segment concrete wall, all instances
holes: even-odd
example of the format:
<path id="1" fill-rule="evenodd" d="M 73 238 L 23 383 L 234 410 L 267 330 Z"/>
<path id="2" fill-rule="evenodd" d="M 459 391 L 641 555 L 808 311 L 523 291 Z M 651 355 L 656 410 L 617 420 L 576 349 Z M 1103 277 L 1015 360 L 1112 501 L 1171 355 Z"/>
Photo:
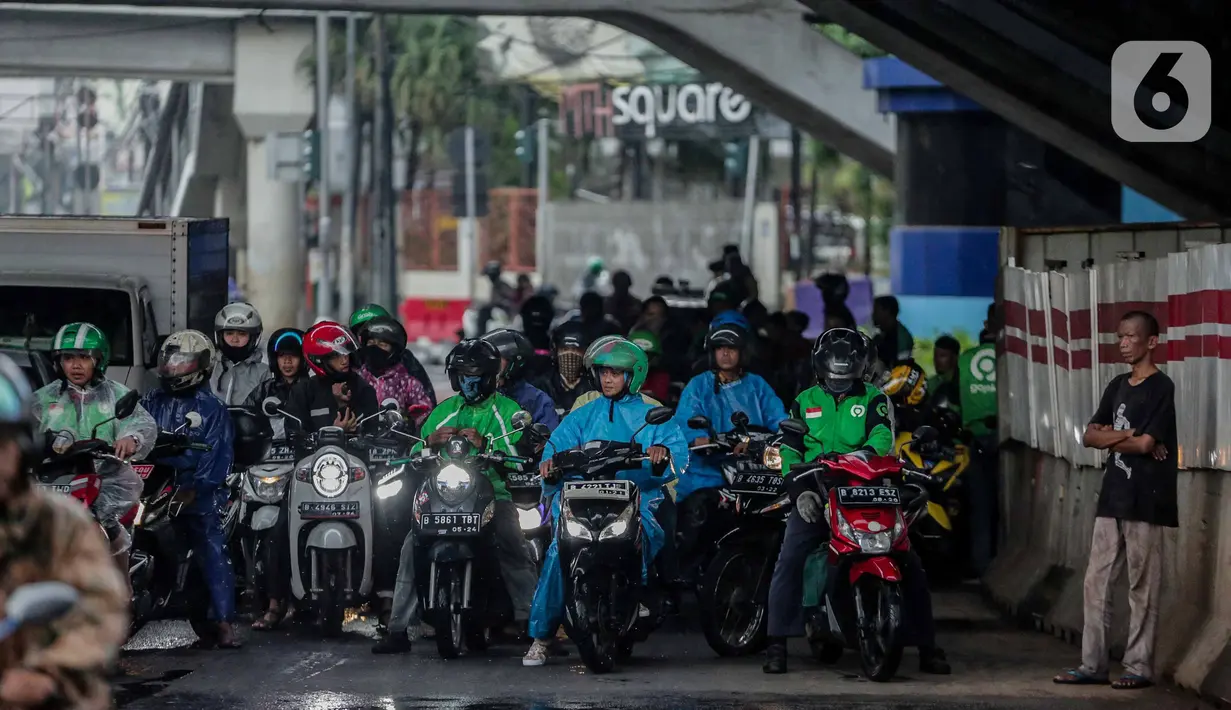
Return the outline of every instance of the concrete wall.
<path id="1" fill-rule="evenodd" d="M 1079 645 L 1083 625 L 1082 586 L 1103 470 L 1078 466 L 1009 441 L 1001 450 L 1002 551 L 983 581 L 994 600 L 1022 620 Z M 1226 472 L 1195 469 L 1179 472 L 1180 528 L 1167 531 L 1164 546 L 1164 566 L 1157 655 L 1159 669 L 1178 684 L 1212 699 L 1231 701 L 1231 480 Z M 1113 655 L 1122 653 L 1127 633 L 1127 581 L 1122 574 L 1114 601 Z M 1071 659 L 1057 659 L 1057 669 L 1078 664 L 1079 649 L 1074 647 Z"/>

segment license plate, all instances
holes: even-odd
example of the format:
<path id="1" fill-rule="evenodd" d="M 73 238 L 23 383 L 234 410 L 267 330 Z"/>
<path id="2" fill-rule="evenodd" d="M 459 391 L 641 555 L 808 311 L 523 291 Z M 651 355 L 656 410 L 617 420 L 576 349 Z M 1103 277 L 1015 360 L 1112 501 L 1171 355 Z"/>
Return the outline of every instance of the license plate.
<path id="1" fill-rule="evenodd" d="M 563 498 L 573 500 L 579 499 L 598 500 L 627 501 L 631 499 L 633 483 L 626 481 L 575 481 L 573 482 L 566 482 L 563 491 Z"/>
<path id="2" fill-rule="evenodd" d="M 763 494 L 774 494 L 779 492 L 782 486 L 783 478 L 779 473 L 734 473 L 732 477 L 730 488 L 733 492 L 740 493 Z"/>
<path id="3" fill-rule="evenodd" d="M 356 501 L 315 501 L 300 503 L 299 508 L 300 517 L 306 519 L 355 519 L 360 517 L 360 503 Z"/>
<path id="4" fill-rule="evenodd" d="M 540 480 L 537 473 L 532 471 L 521 472 L 521 471 L 508 472 L 506 483 L 507 487 L 511 489 L 540 488 Z"/>
<path id="5" fill-rule="evenodd" d="M 397 456 L 397 452 L 394 448 L 378 447 L 373 447 L 369 449 L 369 462 L 374 463 L 381 463 L 389 461 Z"/>
<path id="6" fill-rule="evenodd" d="M 837 489 L 837 496 L 839 505 L 846 506 L 900 506 L 900 495 L 897 488 L 885 487 L 859 486 L 861 487 L 842 487 Z"/>
<path id="7" fill-rule="evenodd" d="M 38 484 L 41 489 L 66 495 L 71 495 L 72 486 L 67 484 Z"/>
<path id="8" fill-rule="evenodd" d="M 420 525 L 424 531 L 440 535 L 455 534 L 476 534 L 480 531 L 481 523 L 481 515 L 477 513 L 425 513 L 420 516 Z"/>
<path id="9" fill-rule="evenodd" d="M 288 444 L 276 444 L 271 447 L 266 460 L 269 462 L 286 462 L 294 460 L 294 448 Z"/>

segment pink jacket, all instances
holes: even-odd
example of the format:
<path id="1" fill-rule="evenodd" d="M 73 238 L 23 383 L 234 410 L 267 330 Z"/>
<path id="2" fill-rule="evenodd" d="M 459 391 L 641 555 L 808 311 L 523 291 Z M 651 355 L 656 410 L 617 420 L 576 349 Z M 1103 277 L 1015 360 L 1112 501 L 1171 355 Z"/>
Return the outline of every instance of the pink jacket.
<path id="1" fill-rule="evenodd" d="M 409 374 L 405 366 L 399 363 L 393 366 L 377 377 L 365 367 L 358 370 L 364 380 L 375 389 L 378 403 L 390 398 L 396 399 L 404 414 L 417 404 L 427 408 L 417 419 L 416 425 L 431 411 L 431 402 L 422 384 Z"/>

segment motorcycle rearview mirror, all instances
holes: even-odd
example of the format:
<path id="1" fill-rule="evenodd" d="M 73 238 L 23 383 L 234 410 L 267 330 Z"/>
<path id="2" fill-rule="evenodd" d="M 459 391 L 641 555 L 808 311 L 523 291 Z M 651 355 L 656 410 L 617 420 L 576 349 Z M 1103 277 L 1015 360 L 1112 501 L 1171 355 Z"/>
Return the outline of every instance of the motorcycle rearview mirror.
<path id="1" fill-rule="evenodd" d="M 533 423 L 533 418 L 531 414 L 524 410 L 519 410 L 510 418 L 514 429 L 519 431 L 530 427 Z"/>
<path id="2" fill-rule="evenodd" d="M 140 400 L 140 396 L 138 392 L 134 390 L 130 390 L 115 403 L 115 419 L 123 419 L 132 415 L 136 410 Z"/>
<path id="3" fill-rule="evenodd" d="M 746 428 L 750 422 L 749 416 L 744 411 L 736 411 L 731 416 L 730 420 L 732 425 L 737 428 L 742 429 Z"/>
<path id="4" fill-rule="evenodd" d="M 399 404 L 397 400 L 393 398 L 387 398 L 381 402 L 381 410 L 385 412 L 396 412 L 399 408 Z"/>
<path id="5" fill-rule="evenodd" d="M 270 396 L 264 399 L 261 404 L 261 410 L 267 417 L 274 417 L 279 415 L 282 403 L 278 398 Z"/>
<path id="6" fill-rule="evenodd" d="M 66 615 L 77 603 L 80 596 L 76 588 L 63 582 L 47 581 L 28 584 L 19 586 L 8 598 L 5 604 L 5 613 L 6 617 L 3 621 L 3 628 L 5 637 L 20 626 L 28 624 L 44 624 Z"/>
<path id="7" fill-rule="evenodd" d="M 696 415 L 687 419 L 687 425 L 692 429 L 710 430 L 712 426 L 709 418 L 703 415 Z"/>
<path id="8" fill-rule="evenodd" d="M 939 433 L 937 429 L 929 425 L 920 426 L 914 433 L 911 442 L 913 446 L 927 445 L 936 442 L 939 438 Z"/>
<path id="9" fill-rule="evenodd" d="M 789 418 L 781 422 L 779 426 L 780 430 L 784 433 L 802 437 L 808 435 L 809 431 L 807 425 L 799 419 Z"/>
<path id="10" fill-rule="evenodd" d="M 200 429 L 203 424 L 203 420 L 200 414 L 194 411 L 195 412 L 190 412 L 185 415 L 185 422 L 189 430 Z"/>
<path id="11" fill-rule="evenodd" d="M 546 440 L 550 438 L 551 433 L 546 424 L 540 423 L 535 423 L 531 425 L 530 430 L 531 434 L 536 438 Z"/>
<path id="12" fill-rule="evenodd" d="M 653 408 L 645 415 L 645 424 L 655 426 L 667 423 L 674 415 L 674 410 L 669 407 L 662 406 Z"/>

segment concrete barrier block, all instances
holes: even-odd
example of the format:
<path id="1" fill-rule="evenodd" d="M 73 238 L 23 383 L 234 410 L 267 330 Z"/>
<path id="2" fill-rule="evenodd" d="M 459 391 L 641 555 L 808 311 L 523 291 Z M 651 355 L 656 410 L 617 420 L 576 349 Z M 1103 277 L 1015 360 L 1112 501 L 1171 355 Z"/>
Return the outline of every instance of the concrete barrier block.
<path id="1" fill-rule="evenodd" d="M 1219 529 L 1228 534 L 1227 519 L 1220 519 L 1219 505 L 1222 501 L 1225 475 L 1212 472 L 1180 471 L 1178 483 L 1179 508 L 1181 512 L 1180 527 L 1167 530 L 1164 542 L 1161 619 L 1157 650 L 1158 666 L 1165 669 L 1177 668 L 1210 615 L 1213 590 L 1210 581 L 1216 555 Z"/>
<path id="2" fill-rule="evenodd" d="M 1209 492 L 1217 494 L 1216 500 L 1208 509 L 1211 514 L 1199 521 L 1193 511 L 1181 509 L 1181 523 L 1186 527 L 1190 525 L 1207 525 L 1213 555 L 1209 563 L 1191 571 L 1185 570 L 1182 574 L 1195 576 L 1209 586 L 1209 609 L 1198 633 L 1190 639 L 1185 652 L 1172 674 L 1175 681 L 1183 687 L 1204 692 L 1228 694 L 1224 685 L 1231 677 L 1231 661 L 1226 650 L 1231 641 L 1231 486 L 1226 479 L 1229 474 L 1225 472 L 1202 471 L 1197 474 L 1214 479 L 1207 484 Z M 1169 620 L 1163 619 L 1159 627 L 1165 627 Z"/>

